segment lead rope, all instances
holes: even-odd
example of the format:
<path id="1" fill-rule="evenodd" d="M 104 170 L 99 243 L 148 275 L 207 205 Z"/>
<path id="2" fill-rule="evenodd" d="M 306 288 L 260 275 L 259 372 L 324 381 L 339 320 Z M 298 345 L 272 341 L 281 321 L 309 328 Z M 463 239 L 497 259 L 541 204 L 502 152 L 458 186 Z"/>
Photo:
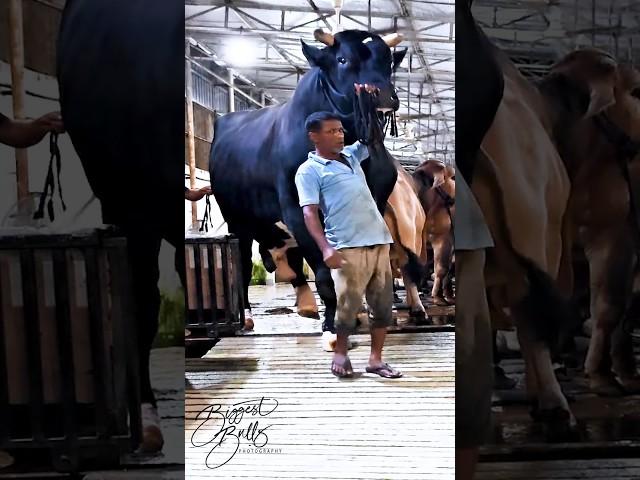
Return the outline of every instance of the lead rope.
<path id="1" fill-rule="evenodd" d="M 57 179 L 59 196 L 63 211 L 66 211 L 66 205 L 63 198 L 62 189 L 60 178 L 61 166 L 61 156 L 58 144 L 58 134 L 54 132 L 50 133 L 50 161 L 43 191 L 40 197 L 38 209 L 33 215 L 33 219 L 37 220 L 44 217 L 45 201 L 47 207 L 47 211 L 50 221 L 53 222 L 55 217 L 53 202 L 53 198 L 55 191 L 55 182 L 53 170 L 54 166 L 54 159 L 57 172 Z M 47 196 L 49 199 L 47 203 Z"/>
<path id="2" fill-rule="evenodd" d="M 208 233 L 209 224 L 213 229 L 213 225 L 211 215 L 211 210 L 210 195 L 207 194 L 205 198 L 206 203 L 204 216 L 199 230 L 200 232 L 204 231 Z"/>

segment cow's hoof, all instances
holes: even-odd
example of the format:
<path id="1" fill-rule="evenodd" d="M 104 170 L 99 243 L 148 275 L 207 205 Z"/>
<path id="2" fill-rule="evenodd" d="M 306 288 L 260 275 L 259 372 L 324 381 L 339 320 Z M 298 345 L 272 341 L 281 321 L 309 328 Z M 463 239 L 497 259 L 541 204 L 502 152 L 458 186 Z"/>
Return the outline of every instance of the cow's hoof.
<path id="1" fill-rule="evenodd" d="M 319 317 L 318 308 L 315 297 L 311 288 L 307 285 L 296 287 L 296 302 L 298 315 L 307 318 L 311 318 L 318 319 Z"/>
<path id="2" fill-rule="evenodd" d="M 511 390 L 515 388 L 517 384 L 517 380 L 507 376 L 502 368 L 498 366 L 494 366 L 494 379 L 493 386 L 494 390 Z"/>
<path id="3" fill-rule="evenodd" d="M 580 437 L 575 418 L 570 411 L 560 407 L 542 410 L 534 405 L 531 415 L 534 420 L 542 423 L 545 433 L 546 441 L 550 443 L 568 442 L 579 441 Z"/>
<path id="4" fill-rule="evenodd" d="M 445 301 L 445 299 L 439 296 L 433 296 L 432 299 L 433 304 L 439 306 L 446 306 L 450 305 Z"/>
<path id="5" fill-rule="evenodd" d="M 618 381 L 625 395 L 629 395 L 640 394 L 640 375 L 633 375 L 631 376 L 619 376 Z"/>
<path id="6" fill-rule="evenodd" d="M 450 305 L 455 305 L 455 303 L 456 301 L 454 296 L 446 295 L 444 297 L 445 302 L 446 302 Z"/>
<path id="7" fill-rule="evenodd" d="M 409 321 L 414 324 L 419 326 L 422 325 L 429 325 L 433 323 L 424 311 L 411 311 L 409 314 Z"/>
<path id="8" fill-rule="evenodd" d="M 612 375 L 593 374 L 588 376 L 589 388 L 594 394 L 604 397 L 617 397 L 622 396 L 624 392 L 621 386 Z"/>

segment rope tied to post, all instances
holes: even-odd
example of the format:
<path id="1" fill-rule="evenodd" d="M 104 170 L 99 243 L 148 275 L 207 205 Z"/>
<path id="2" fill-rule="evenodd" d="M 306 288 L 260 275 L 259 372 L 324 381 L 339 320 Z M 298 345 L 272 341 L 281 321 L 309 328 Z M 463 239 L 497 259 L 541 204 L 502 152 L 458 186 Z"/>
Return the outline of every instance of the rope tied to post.
<path id="1" fill-rule="evenodd" d="M 53 222 L 55 218 L 53 199 L 55 192 L 55 180 L 57 177 L 58 192 L 63 211 L 66 211 L 66 205 L 64 201 L 60 179 L 61 167 L 61 156 L 58 144 L 58 134 L 53 131 L 50 135 L 50 160 L 42 194 L 40 196 L 38 210 L 33 214 L 33 219 L 37 220 L 44 217 L 45 203 L 50 221 Z M 54 178 L 54 162 L 55 161 L 56 175 Z"/>

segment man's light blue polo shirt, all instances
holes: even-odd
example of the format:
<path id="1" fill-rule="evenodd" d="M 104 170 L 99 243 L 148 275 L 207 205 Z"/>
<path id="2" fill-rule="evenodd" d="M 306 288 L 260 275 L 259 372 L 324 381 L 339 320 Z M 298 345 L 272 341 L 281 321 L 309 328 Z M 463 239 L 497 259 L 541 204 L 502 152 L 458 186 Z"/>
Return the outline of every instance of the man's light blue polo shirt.
<path id="1" fill-rule="evenodd" d="M 325 224 L 325 235 L 330 245 L 337 249 L 378 245 L 393 243 L 392 238 L 367 185 L 365 176 L 360 163 L 368 157 L 367 146 L 358 142 L 344 148 L 341 153 L 351 166 L 350 168 L 338 161 L 322 158 L 315 152 L 310 152 L 306 161 L 298 168 L 295 179 L 301 207 L 317 204 L 323 213 Z"/>

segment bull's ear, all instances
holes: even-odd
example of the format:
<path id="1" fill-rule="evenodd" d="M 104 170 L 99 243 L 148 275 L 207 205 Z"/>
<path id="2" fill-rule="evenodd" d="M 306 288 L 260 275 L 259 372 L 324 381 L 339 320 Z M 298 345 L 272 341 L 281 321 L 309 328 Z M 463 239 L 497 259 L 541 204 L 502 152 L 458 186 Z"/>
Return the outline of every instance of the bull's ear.
<path id="1" fill-rule="evenodd" d="M 393 52 L 392 55 L 392 70 L 395 71 L 399 67 L 403 60 L 406 54 L 408 49 L 404 48 L 405 49 L 399 49 Z"/>
<path id="2" fill-rule="evenodd" d="M 321 67 L 325 65 L 326 59 L 325 55 L 323 50 L 307 44 L 301 39 L 302 51 L 304 55 L 308 61 L 311 67 Z"/>

